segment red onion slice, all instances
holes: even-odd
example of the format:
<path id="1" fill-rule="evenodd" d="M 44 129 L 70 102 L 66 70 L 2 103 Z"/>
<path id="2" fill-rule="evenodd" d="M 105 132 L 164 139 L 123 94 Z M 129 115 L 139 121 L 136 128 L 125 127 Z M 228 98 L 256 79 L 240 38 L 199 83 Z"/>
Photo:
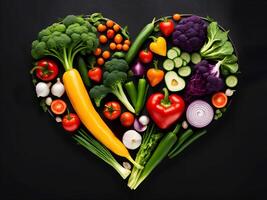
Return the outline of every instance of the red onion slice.
<path id="1" fill-rule="evenodd" d="M 206 102 L 202 100 L 196 100 L 189 105 L 186 112 L 186 117 L 189 124 L 197 128 L 202 128 L 208 125 L 213 120 L 214 114 L 213 108 Z"/>

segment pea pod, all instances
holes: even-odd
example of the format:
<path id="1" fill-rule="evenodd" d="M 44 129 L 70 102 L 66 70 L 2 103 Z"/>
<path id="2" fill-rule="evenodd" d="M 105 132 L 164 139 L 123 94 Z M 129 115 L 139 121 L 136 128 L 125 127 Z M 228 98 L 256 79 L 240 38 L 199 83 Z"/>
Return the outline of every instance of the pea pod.
<path id="1" fill-rule="evenodd" d="M 150 36 L 154 29 L 155 23 L 155 18 L 154 18 L 151 23 L 147 24 L 138 35 L 134 42 L 132 44 L 125 57 L 125 59 L 129 65 L 131 63 L 137 54 L 139 50 L 142 45 L 147 39 Z"/>
<path id="2" fill-rule="evenodd" d="M 181 125 L 182 124 L 178 124 L 173 131 L 168 133 L 164 136 L 155 150 L 151 157 L 148 161 L 143 169 L 140 177 L 133 188 L 134 189 L 136 189 L 142 182 L 153 170 L 168 154 L 170 150 L 176 142 L 177 140 L 177 135 L 175 135 L 179 132 Z"/>

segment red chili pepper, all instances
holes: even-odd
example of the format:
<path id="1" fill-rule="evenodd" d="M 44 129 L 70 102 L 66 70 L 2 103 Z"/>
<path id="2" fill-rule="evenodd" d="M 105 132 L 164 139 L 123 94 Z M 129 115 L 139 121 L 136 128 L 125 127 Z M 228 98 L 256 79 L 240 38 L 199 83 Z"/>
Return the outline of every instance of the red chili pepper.
<path id="1" fill-rule="evenodd" d="M 185 108 L 185 104 L 183 98 L 175 94 L 173 94 L 169 96 L 168 91 L 165 87 L 163 90 L 164 94 L 160 93 L 156 93 L 151 95 L 148 100 L 146 106 L 146 108 L 150 116 L 157 126 L 162 129 L 166 129 L 170 127 L 173 124 L 181 117 L 183 113 Z"/>

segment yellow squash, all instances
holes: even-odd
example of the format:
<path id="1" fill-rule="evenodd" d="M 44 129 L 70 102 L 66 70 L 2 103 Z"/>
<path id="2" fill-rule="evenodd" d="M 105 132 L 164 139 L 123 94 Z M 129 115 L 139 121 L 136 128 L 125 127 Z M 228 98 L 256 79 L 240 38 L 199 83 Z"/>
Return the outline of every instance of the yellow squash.
<path id="1" fill-rule="evenodd" d="M 80 75 L 77 70 L 72 68 L 65 72 L 63 76 L 63 81 L 67 95 L 75 111 L 86 128 L 93 134 L 95 138 L 99 141 L 114 153 L 122 157 L 126 158 L 135 165 L 139 168 L 142 167 L 134 161 L 130 155 L 128 151 L 121 141 L 119 140 L 105 123 L 99 115 L 95 109 L 90 99 L 87 91 L 84 85 Z"/>

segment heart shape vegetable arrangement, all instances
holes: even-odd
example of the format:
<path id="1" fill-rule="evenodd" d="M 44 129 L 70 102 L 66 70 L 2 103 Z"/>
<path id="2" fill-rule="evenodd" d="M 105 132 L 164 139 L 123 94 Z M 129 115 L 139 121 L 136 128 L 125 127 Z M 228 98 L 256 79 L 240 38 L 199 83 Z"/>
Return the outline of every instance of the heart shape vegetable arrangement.
<path id="1" fill-rule="evenodd" d="M 192 15 L 182 15 L 176 14 L 154 20 L 145 26 L 136 39 L 132 42 L 127 31 L 127 27 L 123 28 L 113 21 L 103 17 L 99 12 L 88 16 L 79 16 L 69 15 L 59 22 L 55 23 L 39 32 L 37 40 L 33 41 L 31 54 L 36 61 L 31 71 L 37 95 L 40 99 L 40 105 L 54 117 L 72 137 L 76 142 L 90 151 L 111 166 L 125 179 L 129 176 L 128 185 L 131 189 L 136 189 L 140 184 L 165 157 L 172 158 L 178 155 L 187 147 L 206 132 L 206 128 L 212 121 L 220 118 L 228 106 L 238 82 L 237 76 L 239 71 L 234 49 L 226 31 L 213 20 Z M 126 159 L 130 162 L 124 161 L 122 165 L 117 161 L 121 157 Z M 129 153 L 131 152 L 135 159 Z"/>

